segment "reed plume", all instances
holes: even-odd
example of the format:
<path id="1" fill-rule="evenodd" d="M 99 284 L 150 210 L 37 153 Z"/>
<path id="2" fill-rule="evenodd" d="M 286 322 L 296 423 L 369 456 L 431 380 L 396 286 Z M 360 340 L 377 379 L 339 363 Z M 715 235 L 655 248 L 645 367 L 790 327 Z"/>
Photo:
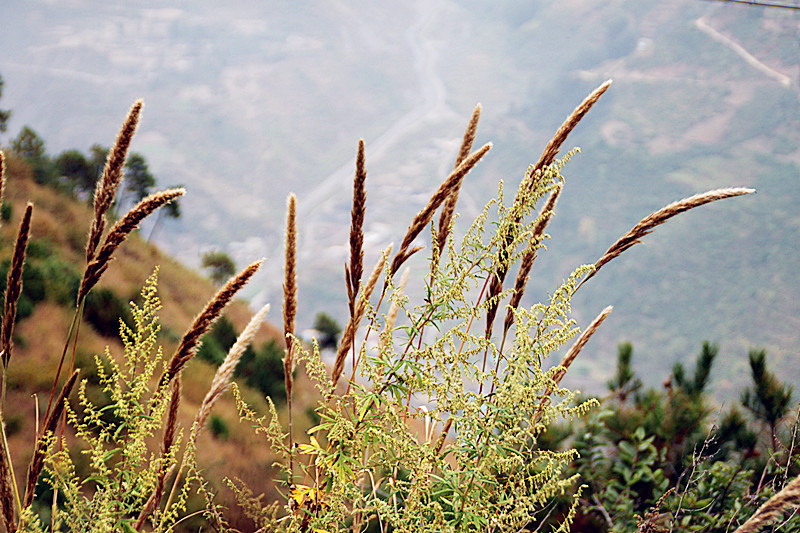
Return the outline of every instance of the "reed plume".
<path id="1" fill-rule="evenodd" d="M 287 201 L 287 219 L 285 249 L 285 274 L 283 287 L 284 297 L 283 317 L 284 325 L 284 338 L 286 342 L 286 355 L 284 361 L 285 382 L 287 398 L 291 397 L 292 385 L 292 373 L 294 366 L 292 335 L 294 335 L 297 306 L 296 255 L 296 198 L 294 194 L 290 194 Z"/>
<path id="2" fill-rule="evenodd" d="M 613 306 L 608 306 L 596 317 L 574 343 L 562 358 L 553 377 L 553 385 L 547 387 L 541 399 L 536 413 L 533 420 L 537 422 L 555 389 L 560 383 L 569 368 L 588 341 L 594 334 L 613 309 Z"/>
<path id="3" fill-rule="evenodd" d="M 160 207 L 186 193 L 184 188 L 175 188 L 152 194 L 146 197 L 112 227 L 94 258 L 90 261 L 85 270 L 78 295 L 79 303 L 96 284 L 109 265 L 113 254 L 133 230 L 137 228 L 141 221 Z"/>
<path id="4" fill-rule="evenodd" d="M 612 84 L 612 80 L 609 79 L 594 90 L 578 105 L 562 124 L 549 142 L 536 164 L 534 166 L 535 171 L 540 171 L 553 162 L 563 144 L 571 132 Z"/>
<path id="5" fill-rule="evenodd" d="M 543 175 L 543 170 L 553 162 L 563 144 L 571 132 L 610 86 L 613 80 L 607 80 L 586 97 L 572 112 L 562 124 L 548 143 L 539 159 L 529 172 L 530 176 L 534 177 Z M 493 276 L 487 297 L 489 299 L 498 298 L 502 291 L 504 281 L 507 274 L 507 253 L 501 253 L 500 257 Z M 487 311 L 487 321 L 485 335 L 487 339 L 491 336 L 494 321 L 500 301 L 493 301 Z M 512 239 L 510 232 L 514 230 L 510 226 L 505 235 L 501 236 L 500 242 L 510 243 Z M 523 191 L 519 190 L 514 203 L 518 202 Z M 535 185 L 536 181 L 531 181 L 531 188 Z M 520 222 L 520 215 L 515 222 Z"/>
<path id="6" fill-rule="evenodd" d="M 513 322 L 514 311 L 518 308 L 529 280 L 530 272 L 537 255 L 539 245 L 544 237 L 544 231 L 552 217 L 556 203 L 563 187 L 563 183 L 558 183 L 551 193 L 541 211 L 540 217 L 533 230 L 528 246 L 523 254 L 511 298 L 508 306 L 509 308 L 504 323 L 504 334 L 508 331 Z"/>
<path id="7" fill-rule="evenodd" d="M 18 301 L 21 293 L 22 285 L 22 276 L 28 238 L 29 238 L 33 204 L 28 203 L 20 224 L 7 280 L 2 327 L 0 335 L 0 348 L 2 348 L 2 359 L 4 368 L 7 367 L 10 359 L 12 343 L 12 333 L 16 317 Z"/>
<path id="8" fill-rule="evenodd" d="M 564 356 L 559 364 L 559 368 L 554 375 L 553 380 L 556 385 L 560 383 L 567 371 L 589 340 L 612 311 L 614 306 L 606 306 L 601 312 L 590 324 L 586 329 L 573 344 Z"/>
<path id="9" fill-rule="evenodd" d="M 389 277 L 393 276 L 399 268 L 418 248 L 409 250 L 410 244 L 428 224 L 436 210 L 447 198 L 452 192 L 458 188 L 466 175 L 488 151 L 491 147 L 492 143 L 487 143 L 468 157 L 447 177 L 420 212 L 415 216 L 411 223 L 398 251 L 393 260 L 389 272 Z"/>
<path id="10" fill-rule="evenodd" d="M 284 376 L 287 402 L 288 420 L 289 460 L 290 484 L 293 484 L 293 452 L 294 448 L 292 398 L 294 359 L 294 336 L 297 307 L 296 254 L 296 197 L 292 192 L 287 199 L 287 221 L 286 225 L 284 283 L 283 287 L 284 297 L 283 317 L 284 323 L 284 337 L 286 344 L 286 351 L 284 359 Z"/>
<path id="11" fill-rule="evenodd" d="M 692 196 L 670 204 L 644 218 L 612 245 L 594 264 L 594 271 L 583 280 L 581 284 L 594 276 L 601 267 L 637 243 L 645 236 L 652 232 L 657 227 L 676 215 L 697 207 L 722 199 L 754 193 L 755 189 L 743 188 L 724 188 L 710 191 Z"/>
<path id="12" fill-rule="evenodd" d="M 347 354 L 352 346 L 355 334 L 363 317 L 366 312 L 367 305 L 370 297 L 384 268 L 387 257 L 391 254 L 392 246 L 390 244 L 387 251 L 382 254 L 374 268 L 364 288 L 361 296 L 357 302 L 355 315 L 349 320 L 342 335 L 342 339 L 336 356 L 332 373 L 332 379 L 333 389 L 335 389 L 336 385 L 342 374 Z"/>
<path id="13" fill-rule="evenodd" d="M 263 323 L 270 308 L 269 303 L 260 309 L 251 319 L 234 344 L 230 349 L 224 361 L 217 370 L 210 387 L 195 418 L 195 423 L 198 434 L 206 423 L 216 402 L 229 387 L 236 368 L 242 356 L 253 340 L 258 330 Z"/>
<path id="14" fill-rule="evenodd" d="M 163 388 L 178 374 L 195 354 L 201 336 L 206 332 L 239 290 L 248 282 L 262 264 L 263 260 L 259 260 L 249 265 L 237 275 L 229 280 L 212 299 L 208 302 L 203 310 L 195 319 L 183 337 L 176 351 L 168 363 L 160 381 L 159 387 Z"/>
<path id="15" fill-rule="evenodd" d="M 179 375 L 173 382 L 172 393 L 169 402 L 167 420 L 161 447 L 161 464 L 156 479 L 156 486 L 140 512 L 135 525 L 135 531 L 141 531 L 146 519 L 160 504 L 164 491 L 166 477 L 173 471 L 174 465 L 168 468 L 165 468 L 166 461 L 175 442 L 175 438 L 177 430 L 178 416 L 181 394 L 181 380 Z"/>
<path id="16" fill-rule="evenodd" d="M 79 370 L 75 370 L 67 380 L 60 392 L 53 405 L 53 409 L 48 414 L 44 421 L 34 452 L 29 464 L 27 476 L 26 488 L 22 508 L 27 508 L 32 503 L 34 496 L 34 490 L 43 467 L 48 443 L 48 434 L 54 434 L 65 408 L 65 403 L 76 383 L 79 374 Z"/>
<path id="17" fill-rule="evenodd" d="M 755 533 L 759 531 L 763 528 L 773 523 L 783 516 L 784 512 L 793 509 L 800 507 L 800 475 L 791 481 L 779 492 L 773 496 L 766 502 L 749 518 L 741 526 L 736 529 L 734 533 Z"/>
<path id="18" fill-rule="evenodd" d="M 106 213 L 114 200 L 123 176 L 123 168 L 129 147 L 137 127 L 143 105 L 142 100 L 137 100 L 131 108 L 116 139 L 115 143 L 108 155 L 101 179 L 97 183 L 94 198 L 94 217 L 92 221 L 86 251 L 86 259 L 87 263 L 93 259 L 102 234 L 105 228 L 106 218 Z"/>
<path id="19" fill-rule="evenodd" d="M 351 225 L 349 241 L 350 247 L 350 265 L 345 267 L 345 275 L 349 309 L 351 318 L 354 315 L 357 297 L 360 289 L 361 278 L 363 274 L 363 242 L 364 234 L 363 229 L 366 201 L 365 182 L 366 178 L 364 142 L 361 138 L 358 144 L 358 150 L 353 190 L 353 203 L 351 213 Z"/>
<path id="20" fill-rule="evenodd" d="M 437 235 L 437 244 L 440 255 L 444 249 L 457 202 L 460 188 L 460 183 L 459 186 L 453 189 L 444 203 L 439 219 Z M 473 145 L 482 108 L 480 102 L 475 108 L 464 134 L 458 155 L 455 162 L 454 168 L 457 168 L 468 157 Z"/>

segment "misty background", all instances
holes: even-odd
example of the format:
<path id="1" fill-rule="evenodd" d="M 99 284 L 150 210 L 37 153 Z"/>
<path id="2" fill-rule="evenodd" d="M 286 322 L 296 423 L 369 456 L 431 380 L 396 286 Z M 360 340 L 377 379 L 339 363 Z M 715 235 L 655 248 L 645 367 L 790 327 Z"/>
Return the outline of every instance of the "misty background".
<path id="1" fill-rule="evenodd" d="M 46 140 L 49 153 L 111 144 L 131 102 L 143 97 L 146 107 L 132 149 L 145 155 L 161 186 L 186 185 L 181 219 L 160 225 L 155 242 L 187 264 L 197 266 L 204 251 L 225 250 L 241 265 L 263 256 L 268 260 L 248 293 L 253 303 L 273 302 L 272 320 L 279 321 L 286 194 L 297 193 L 300 257 L 299 329 L 310 327 L 317 312 L 325 311 L 344 323 L 347 313 L 343 279 L 357 139 L 365 139 L 367 164 L 366 265 L 369 270 L 383 248 L 402 239 L 409 222 L 452 167 L 467 119 L 478 102 L 484 107 L 475 146 L 492 141 L 495 147 L 467 178 L 459 200 L 462 230 L 496 192 L 500 179 L 512 190 L 568 113 L 595 87 L 610 77 L 615 82 L 565 144 L 583 149 L 565 168 L 566 185 L 549 231 L 553 239 L 537 261 L 526 296 L 527 304 L 546 297 L 578 264 L 593 262 L 618 237 L 646 215 L 668 203 L 708 189 L 729 186 L 755 187 L 758 194 L 704 207 L 673 220 L 607 267 L 574 298 L 572 311 L 583 327 L 606 305 L 615 305 L 613 313 L 570 370 L 571 385 L 598 391 L 613 371 L 617 342 L 633 342 L 635 366 L 650 383 L 661 383 L 676 360 L 692 363 L 704 339 L 722 345 L 712 384 L 722 393 L 736 389 L 748 377 L 747 349 L 761 346 L 790 383 L 800 384 L 800 285 L 796 277 L 800 269 L 800 16 L 798 12 L 699 0 L 668 0 L 400 1 L 385 3 L 342 1 L 277 2 L 141 1 L 126 4 L 94 1 L 5 0 L 0 6 L 0 71 L 5 83 L 0 107 L 14 112 L 1 144 L 6 145 L 27 124 Z M 425 270 L 424 256 L 412 264 L 419 286 Z"/>

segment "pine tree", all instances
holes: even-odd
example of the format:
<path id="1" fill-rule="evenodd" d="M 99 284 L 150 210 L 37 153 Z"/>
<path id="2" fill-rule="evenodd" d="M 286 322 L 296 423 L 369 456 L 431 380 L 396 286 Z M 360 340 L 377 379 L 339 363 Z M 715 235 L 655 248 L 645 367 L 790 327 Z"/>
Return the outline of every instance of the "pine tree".
<path id="1" fill-rule="evenodd" d="M 617 371 L 613 379 L 607 382 L 607 387 L 620 402 L 625 402 L 629 395 L 641 388 L 642 384 L 641 380 L 634 377 L 634 373 L 631 363 L 633 352 L 633 348 L 631 342 L 626 342 L 618 344 Z"/>
<path id="2" fill-rule="evenodd" d="M 687 380 L 683 366 L 679 361 L 673 368 L 673 379 L 676 385 L 682 389 L 687 395 L 693 398 L 699 398 L 705 390 L 708 383 L 713 362 L 717 355 L 719 350 L 719 346 L 705 341 L 702 346 L 702 350 L 696 361 L 695 372 L 692 380 Z"/>
<path id="3" fill-rule="evenodd" d="M 761 421 L 769 428 L 772 448 L 773 452 L 777 452 L 778 442 L 776 431 L 779 424 L 788 412 L 792 397 L 792 387 L 782 382 L 772 373 L 766 369 L 766 350 L 750 350 L 749 357 L 753 386 L 746 389 L 741 396 L 742 405 L 751 412 L 755 418 Z"/>
<path id="4" fill-rule="evenodd" d="M 0 132 L 4 132 L 7 130 L 8 122 L 10 118 L 11 114 L 11 110 L 6 110 L 0 109 Z M 0 97 L 2 97 L 2 91 L 4 83 L 1 75 L 0 77 Z"/>
<path id="5" fill-rule="evenodd" d="M 32 168 L 34 173 L 34 177 L 37 183 L 52 185 L 55 179 L 55 168 L 47 153 L 44 140 L 29 126 L 24 126 L 16 138 L 11 141 L 11 148 L 16 154 L 25 159 Z"/>

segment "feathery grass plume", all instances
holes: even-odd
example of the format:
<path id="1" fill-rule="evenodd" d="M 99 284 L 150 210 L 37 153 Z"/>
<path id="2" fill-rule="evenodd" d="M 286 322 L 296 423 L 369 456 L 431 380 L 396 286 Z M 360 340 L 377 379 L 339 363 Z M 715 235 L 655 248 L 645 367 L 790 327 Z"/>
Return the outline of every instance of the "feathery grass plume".
<path id="1" fill-rule="evenodd" d="M 552 217 L 556 203 L 563 187 L 563 183 L 558 183 L 551 193 L 541 211 L 541 215 L 532 233 L 529 244 L 520 262 L 520 266 L 511 298 L 509 303 L 509 307 L 504 324 L 504 332 L 508 331 L 513 322 L 513 310 L 517 309 L 520 303 L 529 279 L 529 275 L 534 262 L 537 256 L 539 245 L 543 239 L 544 231 Z"/>
<path id="2" fill-rule="evenodd" d="M 364 146 L 364 140 L 360 139 L 358 145 L 358 150 L 353 190 L 353 203 L 351 213 L 351 225 L 349 241 L 350 247 L 350 265 L 345 267 L 345 274 L 348 297 L 348 304 L 351 317 L 355 314 L 356 301 L 360 288 L 361 278 L 363 274 L 363 240 L 364 234 L 363 229 L 366 200 L 365 182 L 366 176 Z"/>
<path id="3" fill-rule="evenodd" d="M 168 363 L 160 381 L 160 388 L 165 387 L 184 367 L 195 354 L 201 336 L 206 332 L 239 290 L 248 282 L 264 261 L 260 260 L 249 265 L 237 275 L 229 280 L 223 288 L 208 302 L 206 306 L 196 318 L 182 339 L 176 351 Z"/>
<path id="4" fill-rule="evenodd" d="M 53 435 L 55 432 L 65 408 L 65 403 L 76 383 L 80 370 L 76 369 L 73 373 L 67 380 L 54 403 L 53 408 L 44 421 L 34 452 L 29 464 L 24 499 L 22 505 L 23 509 L 28 507 L 32 503 L 34 496 L 34 490 L 43 467 L 45 456 L 49 441 L 48 434 Z"/>
<path id="5" fill-rule="evenodd" d="M 96 284 L 109 265 L 112 256 L 115 251 L 126 239 L 131 232 L 138 227 L 142 220 L 167 203 L 185 194 L 185 188 L 174 188 L 152 194 L 146 197 L 112 227 L 99 250 L 95 256 L 86 267 L 78 295 L 79 303 Z"/>
<path id="6" fill-rule="evenodd" d="M 94 199 L 94 217 L 91 224 L 89 237 L 87 242 L 86 255 L 87 264 L 92 260 L 104 229 L 106 220 L 105 215 L 111 204 L 114 200 L 123 175 L 123 168 L 129 147 L 137 127 L 143 105 L 143 100 L 137 100 L 131 108 L 116 139 L 115 143 L 108 155 L 101 179 L 97 183 Z"/>
<path id="7" fill-rule="evenodd" d="M 284 322 L 284 337 L 286 344 L 286 350 L 284 360 L 284 376 L 287 402 L 288 422 L 289 458 L 289 484 L 293 485 L 294 461 L 294 452 L 292 396 L 294 360 L 294 336 L 297 307 L 296 254 L 296 197 L 292 192 L 287 199 L 287 214 L 285 252 L 285 274 L 283 288 L 284 294 L 283 318 Z"/>
<path id="8" fill-rule="evenodd" d="M 755 533 L 779 519 L 786 511 L 800 507 L 800 475 L 791 481 L 779 492 L 773 496 L 766 502 L 749 518 L 741 526 L 736 529 L 734 533 Z"/>
<path id="9" fill-rule="evenodd" d="M 447 177 L 420 212 L 413 219 L 397 253 L 392 262 L 388 277 L 392 277 L 403 263 L 419 248 L 409 250 L 409 246 L 429 222 L 438 208 L 454 190 L 458 189 L 465 176 L 486 153 L 492 147 L 492 143 L 487 143 L 468 157 Z"/>
<path id="10" fill-rule="evenodd" d="M 349 320 L 341 337 L 341 342 L 335 360 L 331 378 L 334 390 L 343 371 L 346 358 L 349 351 L 352 346 L 353 340 L 361 320 L 366 312 L 367 304 L 381 274 L 385 265 L 386 261 L 392 250 L 391 244 L 384 253 L 382 253 L 371 274 L 370 277 L 365 285 L 361 296 L 357 302 L 355 315 Z"/>
<path id="11" fill-rule="evenodd" d="M 0 336 L 0 348 L 2 348 L 2 359 L 4 367 L 7 367 L 10 359 L 12 342 L 12 333 L 16 317 L 18 299 L 21 293 L 22 283 L 22 275 L 28 238 L 29 238 L 33 204 L 28 203 L 20 225 L 9 271 L 7 281 L 2 328 L 2 332 Z"/>
<path id="12" fill-rule="evenodd" d="M 440 255 L 444 248 L 452 219 L 455 212 L 455 207 L 459 196 L 460 184 L 450 194 L 445 202 L 440 215 L 438 226 L 437 239 L 438 248 Z M 475 108 L 464 134 L 459 152 L 455 162 L 454 168 L 457 168 L 468 156 L 472 148 L 476 134 L 477 127 L 482 108 L 479 102 Z"/>
<path id="13" fill-rule="evenodd" d="M 754 193 L 755 189 L 745 188 L 724 188 L 710 191 L 692 196 L 670 204 L 644 218 L 625 234 L 616 241 L 594 264 L 594 271 L 590 273 L 584 281 L 594 276 L 601 267 L 640 241 L 640 239 L 652 232 L 657 226 L 663 224 L 669 219 L 679 214 L 694 208 L 719 200 Z"/>
<path id="14" fill-rule="evenodd" d="M 285 248 L 285 274 L 283 287 L 284 297 L 283 317 L 284 325 L 284 336 L 286 343 L 286 355 L 284 361 L 285 381 L 287 398 L 291 398 L 292 384 L 292 371 L 294 366 L 292 334 L 294 336 L 297 307 L 296 255 L 296 197 L 292 192 L 287 199 L 287 218 Z"/>
<path id="15" fill-rule="evenodd" d="M 532 166 L 530 172 L 530 176 L 543 176 L 543 170 L 555 160 L 559 150 L 571 132 L 610 86 L 613 80 L 607 80 L 586 97 L 572 112 L 562 124 L 551 139 L 536 164 Z M 489 299 L 496 298 L 500 295 L 507 272 L 507 267 L 499 263 L 493 276 L 487 298 Z M 495 301 L 487 310 L 486 339 L 490 337 L 499 302 Z M 510 235 L 505 235 L 502 240 L 507 241 L 511 239 Z M 520 189 L 517 198 L 523 193 Z M 536 182 L 531 180 L 532 188 Z"/>
<path id="16" fill-rule="evenodd" d="M 251 344 L 256 333 L 263 323 L 270 308 L 269 303 L 260 309 L 251 319 L 234 344 L 230 349 L 224 361 L 217 370 L 210 387 L 195 418 L 198 434 L 206 423 L 217 400 L 229 387 L 236 367 L 247 348 Z"/>
<path id="17" fill-rule="evenodd" d="M 606 306 L 601 312 L 590 324 L 586 329 L 573 344 L 564 356 L 559 364 L 559 368 L 553 378 L 556 385 L 560 384 L 568 369 L 589 340 L 612 311 L 614 306 Z"/>
<path id="18" fill-rule="evenodd" d="M 161 452 L 161 459 L 162 463 L 157 475 L 156 482 L 156 486 L 145 504 L 141 510 L 134 528 L 137 531 L 141 531 L 146 519 L 160 504 L 164 491 L 166 477 L 172 472 L 173 467 L 166 468 L 165 464 L 175 442 L 178 419 L 177 419 L 180 402 L 181 392 L 181 380 L 179 375 L 173 382 L 173 388 L 168 407 L 167 421 L 162 441 Z"/>
<path id="19" fill-rule="evenodd" d="M 539 160 L 534 167 L 536 170 L 540 170 L 552 163 L 557 155 L 559 150 L 571 132 L 612 84 L 612 80 L 609 79 L 594 90 L 578 105 L 559 128 L 544 150 Z"/>

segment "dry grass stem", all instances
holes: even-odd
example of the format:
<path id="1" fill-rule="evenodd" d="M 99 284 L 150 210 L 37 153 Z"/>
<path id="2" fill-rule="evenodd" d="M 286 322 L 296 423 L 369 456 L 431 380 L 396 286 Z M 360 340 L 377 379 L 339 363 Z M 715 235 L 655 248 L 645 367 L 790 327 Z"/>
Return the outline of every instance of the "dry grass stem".
<path id="1" fill-rule="evenodd" d="M 549 142 L 539 159 L 534 168 L 540 170 L 549 165 L 554 161 L 561 147 L 571 132 L 612 84 L 612 80 L 609 79 L 594 90 L 578 105 L 562 124 Z"/>
<path id="2" fill-rule="evenodd" d="M 222 289 L 208 302 L 203 310 L 195 319 L 183 337 L 178 348 L 169 362 L 160 382 L 159 388 L 165 387 L 184 367 L 194 355 L 201 336 L 206 332 L 239 290 L 248 282 L 262 264 L 262 259 L 251 264 L 236 276 L 230 279 Z"/>
<path id="3" fill-rule="evenodd" d="M 613 309 L 613 306 L 608 306 L 597 316 L 573 344 L 564 356 L 559 364 L 559 368 L 553 378 L 556 385 L 560 383 L 567 371 L 584 347 Z"/>
<path id="4" fill-rule="evenodd" d="M 401 297 L 406 286 L 410 275 L 410 268 L 406 267 L 402 274 L 396 289 L 395 296 L 391 303 L 386 317 L 384 331 L 387 333 L 391 332 L 394 328 L 400 307 L 398 303 L 397 299 Z"/>
<path id="5" fill-rule="evenodd" d="M 4 449 L 0 455 L 0 512 L 2 512 L 2 521 L 5 527 L 5 531 L 10 532 L 16 531 L 15 510 L 15 495 L 10 461 Z"/>
<path id="6" fill-rule="evenodd" d="M 759 531 L 763 528 L 773 523 L 783 516 L 784 512 L 793 509 L 800 507 L 800 475 L 788 483 L 785 487 L 766 502 L 749 518 L 740 527 L 736 529 L 734 533 L 755 533 Z"/>
<path id="7" fill-rule="evenodd" d="M 196 430 L 198 434 L 204 427 L 216 402 L 229 386 L 236 368 L 242 356 L 253 340 L 258 330 L 263 323 L 270 308 L 269 303 L 260 309 L 251 319 L 234 344 L 230 349 L 224 361 L 217 370 L 210 387 L 195 418 Z"/>
<path id="8" fill-rule="evenodd" d="M 513 310 L 517 309 L 524 294 L 525 289 L 529 280 L 530 271 L 537 256 L 538 247 L 544 236 L 544 231 L 552 217 L 559 196 L 562 190 L 563 186 L 560 182 L 555 187 L 541 211 L 541 215 L 532 233 L 529 244 L 524 253 L 520 262 L 520 267 L 515 282 L 514 290 L 509 303 L 509 308 L 504 323 L 504 331 L 508 331 L 513 322 Z"/>
<path id="9" fill-rule="evenodd" d="M 2 206 L 5 190 L 6 181 L 5 172 L 5 157 L 4 152 L 0 149 L 0 206 Z"/>
<path id="10" fill-rule="evenodd" d="M 138 124 L 143 104 L 142 100 L 137 100 L 131 108 L 116 139 L 115 143 L 108 155 L 101 179 L 97 183 L 94 199 L 94 217 L 91 224 L 89 237 L 87 242 L 86 257 L 87 263 L 92 260 L 105 227 L 105 215 L 114 200 L 123 176 L 123 169 L 128 150 Z"/>
<path id="11" fill-rule="evenodd" d="M 351 317 L 355 314 L 356 301 L 360 288 L 361 278 L 363 274 L 363 242 L 364 234 L 363 230 L 366 200 L 365 182 L 366 178 L 364 143 L 362 138 L 358 144 L 358 150 L 353 190 L 353 203 L 351 213 L 351 226 L 349 239 L 350 251 L 350 265 L 346 267 L 346 285 L 348 296 L 348 304 Z"/>
<path id="12" fill-rule="evenodd" d="M 135 527 L 135 531 L 141 531 L 146 519 L 160 504 L 164 491 L 166 477 L 172 472 L 174 466 L 166 468 L 166 461 L 175 442 L 178 420 L 178 413 L 181 395 L 181 380 L 179 375 L 173 382 L 173 388 L 169 403 L 167 421 L 162 441 L 161 452 L 161 466 L 157 475 L 156 482 L 156 486 L 140 512 Z"/>
<path id="13" fill-rule="evenodd" d="M 447 435 L 451 428 L 453 423 L 453 419 L 451 416 L 446 422 L 436 442 L 434 449 L 434 453 L 439 454 L 445 442 Z"/>
<path id="14" fill-rule="evenodd" d="M 286 350 L 284 360 L 284 375 L 287 404 L 288 420 L 289 460 L 290 484 L 294 483 L 293 478 L 294 453 L 292 396 L 294 361 L 294 344 L 293 340 L 297 307 L 296 256 L 296 197 L 292 192 L 287 199 L 287 215 L 285 249 L 285 274 L 283 287 L 284 295 L 283 317 L 284 321 L 284 337 L 286 344 Z"/>
<path id="15" fill-rule="evenodd" d="M 294 333 L 297 308 L 296 254 L 296 198 L 294 194 L 290 194 L 287 203 L 287 218 L 285 248 L 285 273 L 283 289 L 284 293 L 283 319 L 284 323 L 284 336 L 286 343 L 286 354 L 284 362 L 285 379 L 287 398 L 291 396 L 292 387 L 293 355 L 293 343 L 291 337 Z"/>
<path id="16" fill-rule="evenodd" d="M 544 393 L 540 402 L 536 413 L 534 417 L 534 421 L 538 421 L 553 392 L 555 386 L 558 386 L 569 368 L 583 348 L 609 314 L 613 310 L 613 306 L 608 306 L 599 314 L 579 337 L 562 358 L 553 377 L 554 385 L 547 388 Z"/>
<path id="17" fill-rule="evenodd" d="M 482 108 L 481 104 L 479 102 L 474 109 L 467 127 L 464 134 L 458 155 L 455 162 L 454 168 L 457 168 L 469 155 L 472 149 Z"/>
<path id="18" fill-rule="evenodd" d="M 755 189 L 745 188 L 725 188 L 710 191 L 692 196 L 670 204 L 657 211 L 652 213 L 643 219 L 624 235 L 614 243 L 594 265 L 595 269 L 584 281 L 592 277 L 604 265 L 640 241 L 640 239 L 652 232 L 655 228 L 675 216 L 691 209 L 722 199 L 754 193 Z"/>
<path id="19" fill-rule="evenodd" d="M 338 349 L 332 373 L 332 381 L 334 390 L 344 368 L 346 357 L 352 345 L 355 334 L 363 317 L 366 312 L 367 304 L 371 295 L 384 268 L 387 257 L 391 254 L 392 246 L 390 245 L 386 252 L 382 253 L 380 258 L 376 264 L 365 286 L 361 296 L 357 302 L 355 315 L 349 320 L 342 335 L 340 345 Z"/>
<path id="20" fill-rule="evenodd" d="M 152 194 L 146 197 L 113 226 L 106 237 L 103 244 L 98 252 L 90 262 L 85 270 L 78 296 L 80 302 L 96 284 L 107 268 L 114 252 L 126 239 L 129 234 L 138 227 L 142 220 L 167 203 L 185 194 L 185 188 L 175 188 Z"/>
<path id="21" fill-rule="evenodd" d="M 12 333 L 16 317 L 18 301 L 21 293 L 23 268 L 30 229 L 33 205 L 28 203 L 20 224 L 7 280 L 2 328 L 0 335 L 0 347 L 2 351 L 2 359 L 4 368 L 8 366 L 11 354 L 12 340 Z"/>
<path id="22" fill-rule="evenodd" d="M 444 249 L 457 202 L 459 194 L 460 185 L 454 189 L 447 198 L 441 212 L 438 225 L 437 240 L 439 254 Z M 476 134 L 477 127 L 482 108 L 481 104 L 477 104 L 474 110 L 469 123 L 465 131 L 459 153 L 456 159 L 454 168 L 457 168 L 468 156 L 472 148 Z"/>
<path id="23" fill-rule="evenodd" d="M 52 410 L 44 420 L 43 426 L 32 457 L 28 469 L 25 494 L 22 507 L 27 508 L 32 503 L 34 496 L 34 490 L 38 479 L 43 467 L 48 440 L 47 435 L 54 434 L 65 408 L 65 403 L 76 383 L 79 374 L 79 370 L 75 370 L 71 376 L 69 377 L 55 401 Z"/>
<path id="24" fill-rule="evenodd" d="M 409 249 L 410 244 L 422 231 L 430 221 L 438 208 L 454 190 L 458 189 L 465 176 L 486 153 L 493 144 L 487 143 L 468 157 L 447 177 L 420 212 L 413 219 L 399 249 L 392 262 L 388 277 L 393 276 L 399 268 L 414 252 Z"/>

